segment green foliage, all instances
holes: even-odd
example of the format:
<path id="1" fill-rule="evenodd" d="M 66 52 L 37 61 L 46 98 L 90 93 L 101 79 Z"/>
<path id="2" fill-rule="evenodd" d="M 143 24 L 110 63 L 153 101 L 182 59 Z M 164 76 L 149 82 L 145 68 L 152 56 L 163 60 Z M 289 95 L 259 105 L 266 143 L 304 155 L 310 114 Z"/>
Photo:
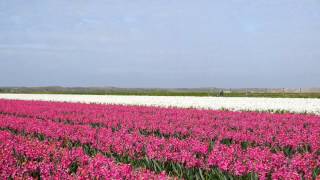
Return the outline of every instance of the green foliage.
<path id="1" fill-rule="evenodd" d="M 91 127 L 94 128 L 98 128 L 103 127 L 103 124 L 99 123 L 90 123 Z"/>
<path id="2" fill-rule="evenodd" d="M 221 144 L 224 144 L 230 146 L 232 143 L 233 145 L 233 140 L 230 138 L 226 138 L 221 140 Z"/>
<path id="3" fill-rule="evenodd" d="M 176 132 L 173 134 L 162 133 L 159 129 L 155 130 L 151 131 L 153 130 L 142 129 L 139 129 L 139 133 L 144 136 L 154 136 L 167 139 L 172 138 L 176 138 L 181 140 L 186 139 L 191 136 L 188 134 L 183 134 L 180 132 Z"/>
<path id="4" fill-rule="evenodd" d="M 315 180 L 317 179 L 317 178 L 320 174 L 320 167 L 317 167 L 317 168 L 313 170 L 312 176 L 314 177 L 311 177 Z"/>
<path id="5" fill-rule="evenodd" d="M 42 134 L 36 134 L 37 139 L 40 141 L 44 141 L 45 140 L 45 136 Z"/>
<path id="6" fill-rule="evenodd" d="M 83 145 L 82 146 L 83 150 L 85 153 L 91 157 L 94 157 L 98 152 L 98 150 L 94 148 L 92 148 L 89 144 L 85 144 Z"/>
<path id="7" fill-rule="evenodd" d="M 122 127 L 120 123 L 115 126 L 111 127 L 113 133 L 114 132 L 119 131 L 121 128 Z"/>
<path id="8" fill-rule="evenodd" d="M 306 153 L 310 153 L 312 150 L 310 145 L 308 144 L 303 144 L 305 145 L 301 145 L 297 148 L 297 152 L 302 153 L 300 154 Z"/>
<path id="9" fill-rule="evenodd" d="M 69 173 L 72 174 L 76 174 L 77 171 L 79 166 L 78 161 L 74 161 L 70 164 L 69 169 Z"/>
<path id="10" fill-rule="evenodd" d="M 291 157 L 295 152 L 295 151 L 291 146 L 288 146 L 284 147 L 283 151 L 286 156 Z"/>
<path id="11" fill-rule="evenodd" d="M 248 146 L 249 146 L 249 142 L 244 141 L 246 142 L 241 142 L 241 147 L 243 150 L 247 150 Z"/>
<path id="12" fill-rule="evenodd" d="M 39 166 L 37 169 L 29 172 L 30 176 L 34 178 L 34 179 L 41 180 L 42 179 L 41 176 L 41 172 Z"/>
<path id="13" fill-rule="evenodd" d="M 215 141 L 216 140 L 211 140 L 209 144 L 208 153 L 208 154 L 214 149 Z"/>
<path id="14" fill-rule="evenodd" d="M 13 156 L 15 157 L 17 165 L 20 166 L 22 166 L 24 164 L 28 161 L 27 157 L 23 154 L 19 153 L 14 149 L 13 150 Z"/>

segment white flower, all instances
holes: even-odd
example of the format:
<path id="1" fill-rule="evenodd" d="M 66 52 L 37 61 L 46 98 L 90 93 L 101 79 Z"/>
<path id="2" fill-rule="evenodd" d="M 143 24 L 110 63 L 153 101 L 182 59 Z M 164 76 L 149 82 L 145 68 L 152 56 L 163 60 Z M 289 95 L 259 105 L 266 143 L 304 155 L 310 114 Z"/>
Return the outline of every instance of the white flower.
<path id="1" fill-rule="evenodd" d="M 281 110 L 299 113 L 309 113 L 320 114 L 320 99 L 291 98 L 259 98 L 237 97 L 202 97 L 180 96 L 133 96 L 111 95 L 64 95 L 42 94 L 0 94 L 0 98 L 7 99 L 33 100 L 52 101 L 78 102 L 85 103 L 119 104 L 128 105 L 142 105 L 153 106 L 168 107 L 170 106 L 186 108 L 191 107 L 209 109 L 226 109 L 238 111 L 246 110 L 255 111 Z"/>

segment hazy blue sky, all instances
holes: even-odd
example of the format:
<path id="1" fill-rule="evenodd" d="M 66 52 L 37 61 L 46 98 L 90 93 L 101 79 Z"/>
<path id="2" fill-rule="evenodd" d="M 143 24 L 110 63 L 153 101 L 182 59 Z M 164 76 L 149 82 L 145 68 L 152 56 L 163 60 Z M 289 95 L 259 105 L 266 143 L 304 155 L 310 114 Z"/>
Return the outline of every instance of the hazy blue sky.
<path id="1" fill-rule="evenodd" d="M 320 86 L 320 0 L 314 0 L 128 0 L 0 0 L 0 86 L 33 86 L 52 85 L 75 86 L 109 86 L 132 87 L 311 87 Z"/>

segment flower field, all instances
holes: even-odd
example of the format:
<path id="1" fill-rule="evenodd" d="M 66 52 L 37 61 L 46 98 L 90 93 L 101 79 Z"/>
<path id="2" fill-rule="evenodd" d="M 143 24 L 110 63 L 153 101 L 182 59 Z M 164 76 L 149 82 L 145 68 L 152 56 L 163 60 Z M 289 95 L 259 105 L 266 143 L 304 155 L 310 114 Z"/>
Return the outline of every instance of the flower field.
<path id="1" fill-rule="evenodd" d="M 151 107 L 144 106 L 88 104 L 76 103 L 36 101 L 10 100 L 0 99 L 0 175 L 1 179 L 98 179 L 298 179 L 316 179 L 320 173 L 320 116 L 304 114 L 277 114 L 257 112 L 237 112 L 214 110 Z"/>
<path id="2" fill-rule="evenodd" d="M 234 111 L 259 111 L 282 112 L 307 113 L 317 114 L 320 115 L 320 99 L 314 98 L 266 98 L 258 97 L 260 98 L 246 97 L 203 97 L 181 96 L 143 96 L 109 95 L 79 95 L 57 94 L 0 94 L 0 99 L 8 99 L 31 100 L 51 101 L 66 102 L 96 103 L 103 104 L 137 105 L 163 107 L 197 108 L 198 109 L 210 109 L 217 110 L 226 109 Z"/>

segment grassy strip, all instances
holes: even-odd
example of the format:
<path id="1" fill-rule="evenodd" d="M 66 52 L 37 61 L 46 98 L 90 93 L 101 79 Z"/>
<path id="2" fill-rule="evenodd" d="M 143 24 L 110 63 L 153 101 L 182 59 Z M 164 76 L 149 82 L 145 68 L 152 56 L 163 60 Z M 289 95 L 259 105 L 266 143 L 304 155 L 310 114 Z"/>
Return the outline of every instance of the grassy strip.
<path id="1" fill-rule="evenodd" d="M 320 92 L 262 92 L 257 92 L 247 91 L 249 92 L 241 91 L 226 91 L 222 93 L 218 90 L 191 90 L 187 91 L 179 90 L 165 90 L 161 89 L 157 90 L 125 90 L 63 90 L 59 91 L 41 90 L 4 89 L 0 89 L 0 93 L 13 93 L 36 94 L 63 94 L 86 95 L 123 95 L 146 96 L 187 96 L 206 97 L 210 96 L 215 97 L 219 96 L 228 97 L 259 97 L 282 98 L 320 98 Z"/>

